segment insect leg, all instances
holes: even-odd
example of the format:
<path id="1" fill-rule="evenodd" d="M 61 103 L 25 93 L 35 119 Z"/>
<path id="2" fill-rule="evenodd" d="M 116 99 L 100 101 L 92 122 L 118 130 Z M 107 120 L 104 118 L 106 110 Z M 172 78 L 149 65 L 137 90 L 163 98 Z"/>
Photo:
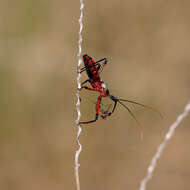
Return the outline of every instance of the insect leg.
<path id="1" fill-rule="evenodd" d="M 88 82 L 90 82 L 88 78 L 87 80 L 84 81 L 80 84 L 83 85 Z"/>
<path id="2" fill-rule="evenodd" d="M 116 107 L 119 100 L 119 99 L 114 96 L 109 94 L 108 96 L 113 102 L 114 100 L 114 106 L 112 110 L 109 114 L 110 115 L 114 112 Z"/>
<path id="3" fill-rule="evenodd" d="M 93 120 L 81 122 L 78 123 L 80 124 L 86 124 L 94 122 L 98 119 L 99 114 L 99 110 L 102 97 L 101 94 L 98 98 L 96 106 L 96 112 L 95 119 Z"/>
<path id="4" fill-rule="evenodd" d="M 117 105 L 117 101 L 114 101 L 114 106 L 111 112 L 109 112 L 109 116 L 114 112 Z"/>
<path id="5" fill-rule="evenodd" d="M 95 89 L 97 88 L 90 88 L 86 86 L 82 86 L 80 89 L 81 91 L 84 87 L 84 89 L 92 91 L 100 92 L 102 91 Z"/>
<path id="6" fill-rule="evenodd" d="M 101 102 L 102 96 L 103 95 L 99 95 L 96 106 L 96 115 L 99 115 L 99 110 Z"/>
<path id="7" fill-rule="evenodd" d="M 117 103 L 117 101 L 114 101 L 114 103 L 115 103 L 113 108 L 111 112 L 109 112 L 109 108 L 110 108 L 109 106 L 106 112 L 105 110 L 101 115 L 102 118 L 105 119 L 106 119 L 106 117 L 111 115 L 114 111 L 116 107 Z M 109 105 L 111 106 L 111 104 Z"/>

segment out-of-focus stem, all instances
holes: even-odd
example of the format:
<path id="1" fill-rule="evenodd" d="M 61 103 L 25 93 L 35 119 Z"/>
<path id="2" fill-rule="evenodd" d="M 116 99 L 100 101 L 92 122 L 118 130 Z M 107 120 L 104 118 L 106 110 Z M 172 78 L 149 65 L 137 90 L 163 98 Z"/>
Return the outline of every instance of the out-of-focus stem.
<path id="1" fill-rule="evenodd" d="M 186 106 L 184 110 L 184 112 L 179 115 L 178 115 L 177 119 L 169 128 L 169 130 L 165 136 L 165 137 L 162 143 L 159 145 L 156 153 L 152 159 L 152 160 L 149 166 L 148 165 L 147 173 L 146 177 L 141 181 L 140 186 L 140 190 L 146 190 L 146 186 L 148 181 L 152 178 L 153 173 L 157 164 L 158 159 L 160 158 L 162 154 L 164 149 L 169 141 L 173 135 L 175 131 L 175 130 L 183 120 L 188 114 L 190 111 L 190 101 Z"/>

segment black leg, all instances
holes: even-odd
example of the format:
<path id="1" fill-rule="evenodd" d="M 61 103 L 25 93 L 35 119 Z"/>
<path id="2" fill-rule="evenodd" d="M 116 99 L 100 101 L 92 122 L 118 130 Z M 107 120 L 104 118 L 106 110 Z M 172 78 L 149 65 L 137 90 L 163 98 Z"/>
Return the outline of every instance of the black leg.
<path id="1" fill-rule="evenodd" d="M 94 120 L 87 121 L 85 122 L 79 122 L 79 124 L 87 124 L 95 122 L 98 118 L 98 114 L 97 113 Z"/>
<path id="2" fill-rule="evenodd" d="M 79 122 L 79 124 L 88 124 L 94 122 L 98 119 L 99 114 L 99 110 L 101 102 L 102 97 L 101 94 L 98 98 L 96 106 L 96 112 L 95 119 L 93 120 L 83 122 Z"/>
<path id="3" fill-rule="evenodd" d="M 111 112 L 109 112 L 109 116 L 114 112 L 117 105 L 117 101 L 114 101 L 114 106 Z"/>
<path id="4" fill-rule="evenodd" d="M 81 83 L 81 86 L 88 82 L 90 82 L 89 79 L 86 80 Z"/>

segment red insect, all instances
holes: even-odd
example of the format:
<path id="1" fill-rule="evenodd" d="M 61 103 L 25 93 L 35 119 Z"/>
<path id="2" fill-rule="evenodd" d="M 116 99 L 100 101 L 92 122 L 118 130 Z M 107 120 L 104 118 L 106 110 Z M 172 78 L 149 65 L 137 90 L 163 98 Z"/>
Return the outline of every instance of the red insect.
<path id="1" fill-rule="evenodd" d="M 99 115 L 99 109 L 102 113 L 101 116 L 104 120 L 107 116 L 110 116 L 114 112 L 117 105 L 117 103 L 121 104 L 123 107 L 127 109 L 127 110 L 134 119 L 139 127 L 141 131 L 141 139 L 143 134 L 142 131 L 142 127 L 140 123 L 132 112 L 123 102 L 126 102 L 139 105 L 152 110 L 160 114 L 161 116 L 160 112 L 153 108 L 149 106 L 144 105 L 140 103 L 124 99 L 121 99 L 111 95 L 105 83 L 101 80 L 100 75 L 103 70 L 104 67 L 107 63 L 107 59 L 105 58 L 95 62 L 91 57 L 86 54 L 84 55 L 83 56 L 84 66 L 81 70 L 80 73 L 84 72 L 85 70 L 88 76 L 88 79 L 83 82 L 82 81 L 81 88 L 78 90 L 87 89 L 85 90 L 96 91 L 100 93 L 100 94 L 98 97 L 96 105 L 96 112 L 95 119 L 89 121 L 85 121 L 78 123 L 81 124 L 86 124 L 94 122 L 98 119 Z M 110 112 L 109 110 L 103 111 L 100 110 L 101 101 L 103 97 L 109 97 L 114 103 L 113 109 Z M 92 88 L 88 87 L 83 85 L 86 83 L 89 82 Z"/>

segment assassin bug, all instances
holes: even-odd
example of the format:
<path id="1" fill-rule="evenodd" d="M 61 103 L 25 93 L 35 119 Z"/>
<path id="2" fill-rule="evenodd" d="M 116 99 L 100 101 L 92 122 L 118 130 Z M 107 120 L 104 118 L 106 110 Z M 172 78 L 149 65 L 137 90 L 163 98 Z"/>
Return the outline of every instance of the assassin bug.
<path id="1" fill-rule="evenodd" d="M 121 99 L 111 95 L 106 85 L 100 77 L 101 72 L 102 72 L 104 67 L 107 63 L 107 59 L 105 58 L 95 62 L 91 57 L 86 54 L 84 55 L 83 56 L 84 66 L 85 67 L 81 68 L 80 73 L 86 71 L 87 75 L 88 75 L 88 79 L 81 83 L 81 87 L 79 90 L 85 89 L 87 90 L 99 92 L 100 94 L 98 97 L 96 105 L 96 112 L 95 119 L 92 120 L 79 122 L 79 124 L 88 124 L 97 121 L 99 116 L 99 111 L 102 112 L 101 116 L 104 120 L 107 116 L 111 116 L 111 114 L 113 114 L 118 103 L 124 107 L 130 114 L 136 122 L 141 132 L 141 138 L 143 137 L 142 128 L 141 124 L 140 123 L 132 112 L 129 107 L 128 107 L 122 102 L 126 102 L 138 105 L 152 110 L 153 111 L 158 113 L 162 117 L 160 112 L 154 108 L 151 107 L 137 102 L 125 99 Z M 103 97 L 109 97 L 114 103 L 113 109 L 109 112 L 110 107 L 105 111 L 101 111 L 101 101 Z M 89 82 L 92 87 L 91 89 L 90 87 L 83 85 Z"/>

